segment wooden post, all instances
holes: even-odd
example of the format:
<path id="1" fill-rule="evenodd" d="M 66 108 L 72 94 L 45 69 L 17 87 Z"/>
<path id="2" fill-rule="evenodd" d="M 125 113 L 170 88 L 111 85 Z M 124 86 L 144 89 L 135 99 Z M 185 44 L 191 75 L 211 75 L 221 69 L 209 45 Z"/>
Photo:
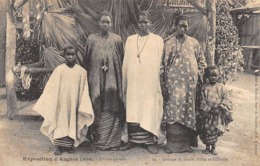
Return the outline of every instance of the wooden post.
<path id="1" fill-rule="evenodd" d="M 14 7 L 16 10 L 21 7 L 30 0 L 15 0 L 14 5 Z M 38 1 L 39 0 L 37 0 L 37 1 Z"/>
<path id="2" fill-rule="evenodd" d="M 214 65 L 215 52 L 215 48 L 216 32 L 216 0 L 208 0 L 210 1 L 206 1 L 207 15 L 207 28 L 206 45 L 206 54 L 207 64 L 210 65 Z"/>
<path id="3" fill-rule="evenodd" d="M 5 50 L 6 32 L 6 17 L 2 17 L 0 20 L 0 87 L 4 87 L 5 83 Z M 6 14 L 6 1 L 4 0 L 0 0 L 0 14 L 1 16 L 5 16 Z"/>
<path id="4" fill-rule="evenodd" d="M 40 1 L 36 1 L 36 21 L 40 21 L 39 20 L 41 16 L 41 5 Z"/>
<path id="5" fill-rule="evenodd" d="M 10 119 L 14 118 L 13 117 L 13 112 L 16 111 L 17 107 L 17 100 L 15 92 L 15 86 L 14 77 L 12 73 L 12 69 L 15 65 L 16 44 L 16 15 L 14 9 L 14 0 L 7 0 L 7 9 L 6 18 L 7 22 L 6 33 L 6 52 L 5 65 L 6 83 L 7 103 L 7 117 Z"/>
<path id="6" fill-rule="evenodd" d="M 30 5 L 28 1 L 23 5 L 22 12 L 22 19 L 23 33 L 23 37 L 26 39 L 30 37 L 30 22 L 29 17 L 30 19 L 29 15 L 30 17 Z"/>
<path id="7" fill-rule="evenodd" d="M 202 8 L 204 7 L 200 4 L 200 0 L 187 0 L 187 2 L 191 4 L 193 6 L 198 10 L 204 14 L 205 16 L 206 14 L 205 8 Z"/>

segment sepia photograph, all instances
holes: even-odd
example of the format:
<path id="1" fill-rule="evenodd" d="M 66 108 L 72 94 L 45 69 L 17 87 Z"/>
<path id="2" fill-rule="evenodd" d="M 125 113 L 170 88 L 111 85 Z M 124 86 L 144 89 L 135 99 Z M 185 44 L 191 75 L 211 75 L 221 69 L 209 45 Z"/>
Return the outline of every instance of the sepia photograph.
<path id="1" fill-rule="evenodd" d="M 119 166 L 165 166 L 172 165 L 195 166 L 258 166 L 260 162 L 260 101 L 259 97 L 260 81 L 260 0 L 0 0 L 0 166 Z"/>

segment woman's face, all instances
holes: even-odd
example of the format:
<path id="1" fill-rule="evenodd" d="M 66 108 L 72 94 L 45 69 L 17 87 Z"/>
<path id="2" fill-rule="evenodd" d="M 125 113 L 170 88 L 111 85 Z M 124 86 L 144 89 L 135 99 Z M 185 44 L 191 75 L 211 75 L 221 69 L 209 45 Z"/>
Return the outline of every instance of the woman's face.
<path id="1" fill-rule="evenodd" d="M 144 32 L 145 32 L 149 31 L 149 27 L 151 23 L 149 19 L 148 20 L 147 16 L 143 15 L 140 15 L 138 21 L 137 25 L 138 23 L 138 28 L 141 33 Z"/>
<path id="2" fill-rule="evenodd" d="M 104 32 L 106 32 L 110 31 L 110 30 L 112 26 L 112 21 L 110 17 L 108 16 L 102 15 L 104 16 L 101 16 L 99 23 L 100 30 Z"/>
<path id="3" fill-rule="evenodd" d="M 182 36 L 186 34 L 188 30 L 188 26 L 189 24 L 187 20 L 180 20 L 176 26 L 177 34 Z"/>

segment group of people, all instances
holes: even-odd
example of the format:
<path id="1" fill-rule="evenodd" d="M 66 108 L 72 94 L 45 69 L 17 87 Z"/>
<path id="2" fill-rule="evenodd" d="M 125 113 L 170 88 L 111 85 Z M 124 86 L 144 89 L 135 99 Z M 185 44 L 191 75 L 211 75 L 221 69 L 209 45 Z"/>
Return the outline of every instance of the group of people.
<path id="1" fill-rule="evenodd" d="M 105 150 L 126 150 L 139 145 L 146 147 L 148 152 L 154 154 L 158 153 L 160 142 L 166 153 L 192 151 L 192 146 L 198 146 L 197 137 L 199 135 L 206 148 L 203 152 L 217 154 L 216 145 L 218 137 L 224 133 L 228 124 L 232 121 L 231 113 L 232 105 L 222 84 L 218 83 L 219 71 L 217 67 L 213 66 L 206 68 L 205 58 L 197 40 L 187 35 L 189 24 L 189 17 L 182 15 L 175 19 L 176 35 L 164 42 L 161 37 L 150 32 L 151 18 L 149 12 L 143 11 L 139 13 L 137 25 L 140 33 L 128 37 L 125 46 L 120 36 L 110 32 L 113 20 L 111 13 L 104 11 L 100 15 L 98 24 L 100 28 L 99 33 L 89 35 L 86 42 L 85 53 L 82 67 L 76 63 L 77 51 L 72 45 L 64 48 L 65 63 L 56 67 L 49 79 L 41 96 L 33 108 L 45 119 L 41 127 L 41 132 L 50 138 L 55 147 L 54 155 L 59 155 L 64 151 L 74 154 L 75 148 L 86 139 L 91 140 L 91 148 Z M 202 86 L 198 92 L 198 83 Z M 125 136 L 129 139 L 121 139 Z"/>

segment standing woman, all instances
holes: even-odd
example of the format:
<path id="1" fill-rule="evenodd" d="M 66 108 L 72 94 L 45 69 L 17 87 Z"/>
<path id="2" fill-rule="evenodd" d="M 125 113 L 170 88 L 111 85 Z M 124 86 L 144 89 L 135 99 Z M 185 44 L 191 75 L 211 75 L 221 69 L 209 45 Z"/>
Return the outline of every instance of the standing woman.
<path id="1" fill-rule="evenodd" d="M 121 150 L 125 150 L 137 145 L 143 144 L 146 145 L 148 152 L 155 154 L 158 153 L 157 140 L 160 134 L 160 128 L 163 112 L 163 103 L 160 84 L 160 65 L 164 47 L 163 38 L 148 31 L 151 23 L 151 16 L 146 10 L 139 13 L 137 26 L 138 24 L 139 33 L 128 37 L 125 46 L 125 56 L 123 66 L 123 81 L 124 93 L 126 96 L 126 117 L 128 125 L 129 143 L 122 147 Z"/>
<path id="2" fill-rule="evenodd" d="M 191 146 L 196 146 L 193 139 L 195 134 L 196 129 L 195 110 L 196 88 L 199 77 L 199 75 L 202 76 L 206 65 L 204 56 L 201 51 L 199 43 L 196 39 L 186 35 L 189 25 L 189 17 L 182 15 L 177 17 L 175 21 L 176 31 L 176 35 L 169 39 L 165 43 L 165 53 L 163 63 L 163 72 L 161 76 L 162 89 L 165 103 L 164 121 L 166 122 L 166 128 L 167 132 L 166 136 L 167 140 L 167 145 L 165 151 L 167 153 L 178 152 L 182 152 L 187 151 L 192 152 Z"/>
<path id="3" fill-rule="evenodd" d="M 96 119 L 95 120 L 91 130 L 93 145 L 99 149 L 104 150 L 116 150 L 120 146 L 121 138 L 121 125 L 125 120 L 125 114 L 123 101 L 122 80 L 122 71 L 121 71 L 123 56 L 123 43 L 120 36 L 110 32 L 112 25 L 112 17 L 111 13 L 105 11 L 100 14 L 98 23 L 100 28 L 99 33 L 92 34 L 88 37 L 86 45 L 84 65 L 88 73 L 89 90 L 92 103 Z"/>

